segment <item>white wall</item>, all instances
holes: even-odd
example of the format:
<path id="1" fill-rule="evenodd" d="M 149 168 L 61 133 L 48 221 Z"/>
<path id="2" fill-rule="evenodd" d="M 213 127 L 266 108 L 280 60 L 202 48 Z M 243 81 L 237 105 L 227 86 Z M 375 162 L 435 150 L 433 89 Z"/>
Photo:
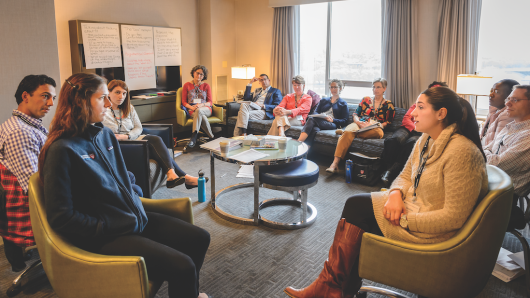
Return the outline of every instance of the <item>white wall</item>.
<path id="1" fill-rule="evenodd" d="M 274 9 L 268 7 L 270 1 L 266 0 L 236 0 L 235 24 L 236 30 L 236 46 L 237 50 L 236 65 L 250 64 L 256 68 L 256 75 L 264 73 L 270 75 L 272 38 L 273 26 Z M 238 80 L 232 79 L 235 90 L 244 90 L 248 82 L 247 80 Z M 259 83 L 255 83 L 253 87 L 259 87 Z"/>
<path id="2" fill-rule="evenodd" d="M 14 96 L 20 82 L 27 74 L 46 74 L 57 81 L 57 94 L 61 83 L 59 75 L 59 63 L 57 51 L 57 42 L 54 18 L 55 13 L 53 0 L 22 0 L 18 1 L 0 1 L 0 39 L 1 43 L 0 50 L 0 124 L 9 118 L 13 109 L 18 108 Z M 48 127 L 55 112 L 55 105 L 50 112 L 43 119 L 44 126 Z"/>
<path id="3" fill-rule="evenodd" d="M 68 20 L 85 20 L 124 23 L 146 25 L 176 27 L 182 27 L 182 67 L 183 83 L 189 78 L 187 74 L 194 65 L 199 64 L 199 36 L 197 0 L 153 0 L 149 1 L 139 0 L 55 0 L 55 10 L 60 71 L 61 80 L 65 80 L 72 74 Z"/>

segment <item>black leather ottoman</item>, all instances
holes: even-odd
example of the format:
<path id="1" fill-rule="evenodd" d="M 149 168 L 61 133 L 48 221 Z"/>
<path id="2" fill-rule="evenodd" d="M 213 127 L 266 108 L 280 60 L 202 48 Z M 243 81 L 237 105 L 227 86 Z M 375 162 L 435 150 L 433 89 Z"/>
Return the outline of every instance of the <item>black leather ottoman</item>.
<path id="1" fill-rule="evenodd" d="M 319 175 L 319 168 L 315 163 L 306 159 L 302 159 L 294 162 L 283 164 L 260 166 L 259 180 L 266 188 L 292 192 L 294 199 L 271 199 L 261 202 L 259 206 L 260 210 L 269 206 L 282 205 L 292 205 L 302 207 L 301 222 L 291 223 L 282 223 L 269 220 L 260 215 L 260 219 L 263 224 L 272 228 L 287 229 L 295 229 L 307 227 L 315 221 L 317 214 L 316 208 L 311 204 L 307 202 L 308 193 L 308 189 L 317 184 Z M 307 219 L 308 207 L 309 209 L 310 217 Z"/>

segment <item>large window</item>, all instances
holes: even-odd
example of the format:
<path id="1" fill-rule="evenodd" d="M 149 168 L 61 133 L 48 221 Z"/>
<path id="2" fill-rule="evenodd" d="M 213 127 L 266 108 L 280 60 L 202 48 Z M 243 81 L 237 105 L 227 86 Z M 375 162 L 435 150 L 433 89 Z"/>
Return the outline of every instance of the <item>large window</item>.
<path id="1" fill-rule="evenodd" d="M 494 82 L 504 79 L 515 79 L 521 84 L 529 84 L 530 80 L 530 41 L 528 38 L 528 29 L 526 25 L 530 8 L 530 1 L 526 0 L 511 0 L 507 1 L 489 0 L 482 0 L 482 7 L 480 25 L 478 57 L 477 69 L 480 75 L 489 76 L 493 77 Z M 477 101 L 478 114 L 487 114 L 488 106 L 488 97 L 482 96 Z"/>
<path id="2" fill-rule="evenodd" d="M 333 78 L 341 79 L 346 83 L 346 87 L 342 93 L 341 97 L 351 102 L 359 102 L 362 97 L 372 94 L 371 89 L 371 81 L 381 75 L 381 0 L 352 0 L 335 2 L 300 5 L 300 73 L 306 80 L 306 88 L 321 94 L 330 95 L 327 82 Z"/>

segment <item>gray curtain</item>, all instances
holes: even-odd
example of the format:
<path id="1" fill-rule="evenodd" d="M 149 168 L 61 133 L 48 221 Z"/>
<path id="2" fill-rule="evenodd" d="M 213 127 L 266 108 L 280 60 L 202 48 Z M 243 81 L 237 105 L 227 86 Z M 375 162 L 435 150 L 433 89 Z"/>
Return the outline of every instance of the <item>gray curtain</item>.
<path id="1" fill-rule="evenodd" d="M 418 44 L 417 37 L 417 14 L 418 0 L 382 0 L 382 75 L 388 82 L 388 86 L 385 94 L 385 98 L 392 101 L 396 107 L 409 108 L 415 101 L 421 90 L 421 86 L 419 86 Z"/>
<path id="2" fill-rule="evenodd" d="M 442 0 L 440 4 L 439 15 L 439 46 L 438 65 L 437 80 L 447 82 L 450 88 L 456 90 L 457 75 L 462 74 L 473 74 L 476 70 L 479 32 L 482 0 Z"/>
<path id="3" fill-rule="evenodd" d="M 298 31 L 296 27 L 295 17 L 296 13 L 296 7 L 292 6 L 287 7 L 282 7 L 274 8 L 273 31 L 273 36 L 271 62 L 271 74 L 270 72 L 271 85 L 276 88 L 280 89 L 283 95 L 293 92 L 291 82 L 292 77 L 294 77 L 296 68 L 298 51 L 297 50 L 297 39 Z"/>

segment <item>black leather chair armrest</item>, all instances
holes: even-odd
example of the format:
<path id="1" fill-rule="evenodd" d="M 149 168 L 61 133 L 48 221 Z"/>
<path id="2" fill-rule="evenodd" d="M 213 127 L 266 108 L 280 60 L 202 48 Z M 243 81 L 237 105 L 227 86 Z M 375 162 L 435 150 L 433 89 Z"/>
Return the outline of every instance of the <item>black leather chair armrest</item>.
<path id="1" fill-rule="evenodd" d="M 226 111 L 227 118 L 234 116 L 237 116 L 240 108 L 240 103 L 236 102 L 228 102 L 226 103 L 227 107 L 227 113 Z"/>
<path id="2" fill-rule="evenodd" d="M 133 173 L 136 178 L 136 184 L 142 189 L 144 197 L 151 198 L 152 192 L 149 180 L 149 148 L 146 140 L 119 140 L 120 148 L 127 170 Z"/>
<path id="3" fill-rule="evenodd" d="M 145 123 L 147 124 L 142 124 L 143 130 L 142 134 L 156 135 L 162 138 L 162 139 L 164 143 L 168 149 L 173 149 L 173 125 L 171 124 L 149 124 Z"/>

